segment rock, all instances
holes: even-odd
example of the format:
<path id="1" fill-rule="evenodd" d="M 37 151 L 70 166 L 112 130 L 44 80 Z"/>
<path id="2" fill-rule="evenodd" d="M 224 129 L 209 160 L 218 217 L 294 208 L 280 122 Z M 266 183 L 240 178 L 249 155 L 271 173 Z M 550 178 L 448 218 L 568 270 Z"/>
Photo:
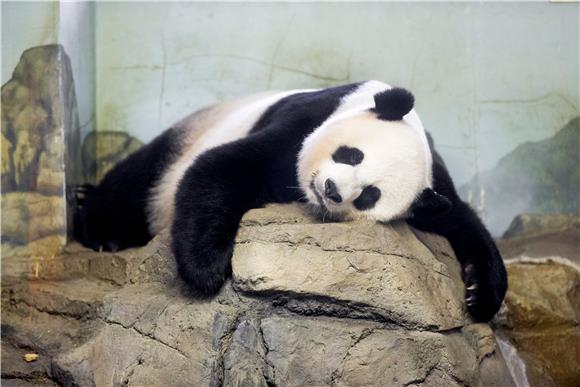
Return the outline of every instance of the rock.
<path id="1" fill-rule="evenodd" d="M 64 217 L 55 215 L 65 213 L 64 204 L 62 196 L 47 196 L 34 192 L 12 192 L 3 194 L 1 198 L 2 208 L 2 241 L 10 243 L 14 245 L 20 245 L 50 236 L 61 234 L 66 227 Z"/>
<path id="2" fill-rule="evenodd" d="M 268 363 L 266 358 L 267 350 L 266 345 L 263 341 L 259 323 L 256 319 L 250 320 L 243 320 L 237 327 L 233 334 L 231 343 L 224 357 L 223 365 L 224 369 L 224 375 L 223 384 L 227 386 L 259 386 L 266 387 L 275 383 L 272 366 Z"/>
<path id="3" fill-rule="evenodd" d="M 472 348 L 476 348 L 476 357 L 479 364 L 479 371 L 482 386 L 503 386 L 503 387 L 520 385 L 511 380 L 507 375 L 514 376 L 514 372 L 508 366 L 500 350 L 498 350 L 500 339 L 496 339 L 495 335 L 488 324 L 472 324 L 463 328 L 463 333 L 470 344 Z"/>
<path id="4" fill-rule="evenodd" d="M 1 175 L 3 202 L 2 208 L 9 210 L 3 215 L 2 230 L 2 240 L 21 245 L 52 235 L 58 235 L 62 241 L 58 248 L 66 241 L 69 209 L 66 198 L 67 188 L 78 183 L 79 149 L 80 149 L 78 116 L 70 61 L 62 46 L 53 44 L 31 48 L 24 52 L 10 80 L 2 86 L 2 126 L 1 130 L 2 164 Z M 58 250 L 48 244 L 44 249 L 46 255 L 55 254 Z"/>
<path id="5" fill-rule="evenodd" d="M 359 312 L 378 317 L 387 322 L 393 320 L 408 326 L 433 327 L 440 329 L 451 329 L 462 326 L 464 321 L 462 306 L 463 290 L 450 273 L 460 271 L 456 262 L 451 268 L 437 259 L 429 249 L 416 238 L 408 225 L 403 222 L 393 225 L 381 225 L 370 222 L 313 224 L 279 224 L 267 221 L 257 225 L 249 224 L 239 230 L 232 264 L 235 287 L 243 292 L 272 294 L 289 293 L 295 298 L 330 298 L 328 304 L 348 305 Z M 447 253 L 452 254 L 450 246 Z M 266 217 L 276 215 L 268 213 Z"/>
<path id="6" fill-rule="evenodd" d="M 517 216 L 504 234 L 504 239 L 498 240 L 498 247 L 505 259 L 525 257 L 529 258 L 562 257 L 580 264 L 580 251 L 578 243 L 580 239 L 580 216 L 560 214 L 558 215 L 524 214 Z"/>
<path id="7" fill-rule="evenodd" d="M 392 386 L 399 385 L 457 385 L 473 385 L 477 377 L 477 363 L 475 351 L 461 334 L 446 335 L 433 332 L 386 330 L 379 324 L 364 322 L 353 322 L 331 319 L 306 320 L 302 319 L 273 317 L 262 320 L 261 328 L 267 350 L 266 360 L 274 369 L 274 384 L 285 386 L 324 385 L 349 386 L 378 385 Z"/>
<path id="8" fill-rule="evenodd" d="M 527 375 L 532 385 L 576 386 L 580 376 L 580 371 L 577 366 L 580 354 L 580 271 L 573 264 L 547 260 L 514 262 L 508 264 L 509 287 L 506 299 L 507 310 L 501 321 L 502 328 L 501 332 L 512 342 L 527 365 Z"/>
<path id="9" fill-rule="evenodd" d="M 106 131 L 91 131 L 85 138 L 82 145 L 82 158 L 84 178 L 85 182 L 96 184 L 119 162 L 140 148 L 143 144 L 137 139 L 124 132 Z"/>
<path id="10" fill-rule="evenodd" d="M 91 313 L 94 313 L 102 304 L 102 300 L 105 295 L 116 289 L 114 285 L 101 281 L 92 281 L 88 282 L 80 279 L 74 279 L 72 280 L 55 282 L 41 281 L 33 281 L 27 284 L 20 284 L 21 290 L 18 285 L 13 286 L 11 290 L 10 301 L 17 304 L 21 303 L 32 307 L 39 311 L 49 313 L 58 314 L 78 319 L 85 318 L 92 318 Z"/>
<path id="11" fill-rule="evenodd" d="M 2 192 L 33 191 L 48 195 L 63 195 L 65 184 L 64 173 L 65 149 L 79 148 L 80 143 L 67 143 L 75 137 L 70 135 L 79 130 L 76 101 L 70 61 L 61 45 L 46 45 L 32 48 L 25 51 L 13 73 L 12 77 L 2 88 L 3 117 L 2 122 L 2 148 L 7 151 L 3 156 L 2 179 Z"/>
<path id="12" fill-rule="evenodd" d="M 2 385 L 5 386 L 59 386 L 48 378 L 50 370 L 50 363 L 49 359 L 44 359 L 43 357 L 39 357 L 32 362 L 28 362 L 24 359 L 28 354 L 26 349 L 18 348 L 6 342 L 2 342 Z"/>
<path id="13" fill-rule="evenodd" d="M 138 386 L 156 384 L 165 384 L 169 386 L 190 385 L 208 385 L 212 377 L 213 368 L 220 354 L 220 345 L 214 345 L 214 326 L 221 316 L 229 316 L 233 308 L 222 305 L 216 301 L 194 303 L 175 292 L 167 292 L 164 287 L 139 285 L 126 288 L 108 298 L 101 317 L 106 323 L 105 327 L 93 338 L 80 347 L 57 357 L 54 362 L 59 380 L 68 380 L 79 385 L 129 385 Z"/>
<path id="14" fill-rule="evenodd" d="M 580 320 L 580 274 L 577 268 L 559 263 L 550 261 L 543 263 L 509 263 L 508 268 L 510 291 L 506 299 L 511 323 L 519 329 L 551 326 L 572 325 L 577 325 Z"/>
<path id="15" fill-rule="evenodd" d="M 580 228 L 580 217 L 575 215 L 565 214 L 520 214 L 513 219 L 510 225 L 501 238 L 511 238 L 525 235 L 528 236 L 550 233 L 562 231 L 569 229 L 576 229 Z"/>
<path id="16" fill-rule="evenodd" d="M 4 285 L 2 311 L 8 339 L 35 352 L 51 363 L 46 379 L 62 385 L 271 386 L 332 385 L 339 386 L 368 385 L 449 386 L 512 385 L 488 324 L 474 324 L 465 316 L 459 270 L 448 243 L 440 237 L 414 231 L 403 222 L 387 226 L 363 222 L 318 224 L 295 205 L 252 210 L 245 216 L 236 241 L 233 278 L 213 299 L 195 299 L 176 276 L 175 264 L 168 246 L 168 234 L 163 232 L 145 247 L 116 253 L 96 253 L 71 244 L 54 261 L 77 261 L 69 266 L 60 263 L 55 271 L 39 268 L 39 280 L 26 283 L 10 282 Z"/>

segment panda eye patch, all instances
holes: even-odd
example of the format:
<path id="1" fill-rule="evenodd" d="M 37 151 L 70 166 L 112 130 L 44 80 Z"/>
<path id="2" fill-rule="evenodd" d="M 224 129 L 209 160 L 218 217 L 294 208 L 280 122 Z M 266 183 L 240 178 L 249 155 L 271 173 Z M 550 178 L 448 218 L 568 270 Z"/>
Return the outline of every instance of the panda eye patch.
<path id="1" fill-rule="evenodd" d="M 364 153 L 357 148 L 345 146 L 340 146 L 334 153 L 332 156 L 333 161 L 337 163 L 347 164 L 353 166 L 360 164 L 364 158 Z"/>
<path id="2" fill-rule="evenodd" d="M 380 189 L 374 186 L 370 185 L 363 189 L 362 193 L 355 199 L 353 203 L 356 209 L 360 211 L 371 209 L 375 206 L 376 203 L 379 199 L 381 195 Z"/>

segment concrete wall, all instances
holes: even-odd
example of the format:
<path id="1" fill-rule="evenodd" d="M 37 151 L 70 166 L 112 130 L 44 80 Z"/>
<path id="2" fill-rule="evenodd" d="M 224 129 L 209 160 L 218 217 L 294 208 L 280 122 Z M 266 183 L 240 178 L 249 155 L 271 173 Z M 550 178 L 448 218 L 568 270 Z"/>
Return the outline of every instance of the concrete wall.
<path id="1" fill-rule="evenodd" d="M 366 79 L 378 79 L 411 89 L 416 96 L 418 110 L 426 126 L 432 132 L 458 186 L 469 183 L 462 192 L 467 199 L 477 197 L 475 205 L 485 214 L 488 207 L 479 184 L 473 182 L 481 172 L 492 168 L 518 145 L 551 137 L 579 113 L 579 4 L 544 3 L 344 3 L 334 4 L 266 3 L 250 4 L 228 3 L 148 3 L 144 4 L 100 3 L 97 7 L 97 117 L 100 130 L 122 130 L 147 142 L 185 114 L 212 102 L 262 90 L 328 86 Z M 494 233 L 499 234 L 515 212 L 493 223 Z M 522 204 L 517 211 L 534 211 L 532 207 Z"/>
<path id="2" fill-rule="evenodd" d="M 125 130 L 146 141 L 191 110 L 218 100 L 271 88 L 321 87 L 365 79 L 378 79 L 411 89 L 416 95 L 418 109 L 428 129 L 432 131 L 459 184 L 464 183 L 480 170 L 490 168 L 504 155 L 523 142 L 550 137 L 578 112 L 578 4 L 522 3 L 374 3 L 312 4 L 150 3 L 144 4 L 102 3 L 97 6 L 98 120 L 100 129 Z"/>
<path id="3" fill-rule="evenodd" d="M 58 2 L 2 2 L 0 6 L 2 14 L 2 84 L 6 83 L 10 78 L 12 73 L 18 62 L 23 51 L 31 47 L 46 44 L 57 43 L 58 38 L 59 6 Z"/>

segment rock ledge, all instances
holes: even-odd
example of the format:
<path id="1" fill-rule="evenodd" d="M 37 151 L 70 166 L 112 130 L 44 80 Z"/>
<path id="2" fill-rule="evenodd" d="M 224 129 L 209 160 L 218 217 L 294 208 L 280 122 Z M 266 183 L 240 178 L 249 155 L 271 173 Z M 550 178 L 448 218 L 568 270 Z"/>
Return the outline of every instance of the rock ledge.
<path id="1" fill-rule="evenodd" d="M 6 363 L 2 370 L 3 381 L 16 381 L 23 385 L 33 379 L 37 384 L 96 385 L 297 386 L 301 385 L 332 386 L 384 385 L 389 386 L 448 386 L 511 385 L 509 374 L 496 348 L 493 333 L 487 324 L 474 324 L 465 316 L 459 267 L 445 239 L 413 230 L 404 222 L 384 226 L 368 222 L 316 224 L 297 206 L 275 206 L 251 211 L 243 218 L 233 259 L 233 278 L 213 300 L 194 300 L 177 278 L 166 235 L 161 234 L 145 247 L 115 254 L 97 253 L 73 245 L 50 263 L 16 262 L 3 263 L 3 356 Z M 39 353 L 41 361 L 27 375 L 19 357 L 23 349 Z"/>

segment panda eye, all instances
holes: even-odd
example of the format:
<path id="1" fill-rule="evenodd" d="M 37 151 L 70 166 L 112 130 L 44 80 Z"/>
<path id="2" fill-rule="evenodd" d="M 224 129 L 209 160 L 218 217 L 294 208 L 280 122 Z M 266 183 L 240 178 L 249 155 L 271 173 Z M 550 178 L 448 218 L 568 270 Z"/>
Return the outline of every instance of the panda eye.
<path id="1" fill-rule="evenodd" d="M 375 206 L 376 203 L 379 199 L 381 195 L 380 189 L 371 185 L 364 188 L 360 195 L 355 199 L 353 203 L 356 209 L 360 211 L 371 209 Z"/>
<path id="2" fill-rule="evenodd" d="M 345 146 L 340 146 L 334 153 L 332 156 L 333 161 L 337 163 L 347 164 L 353 166 L 360 164 L 364 158 L 364 153 L 357 148 Z"/>

